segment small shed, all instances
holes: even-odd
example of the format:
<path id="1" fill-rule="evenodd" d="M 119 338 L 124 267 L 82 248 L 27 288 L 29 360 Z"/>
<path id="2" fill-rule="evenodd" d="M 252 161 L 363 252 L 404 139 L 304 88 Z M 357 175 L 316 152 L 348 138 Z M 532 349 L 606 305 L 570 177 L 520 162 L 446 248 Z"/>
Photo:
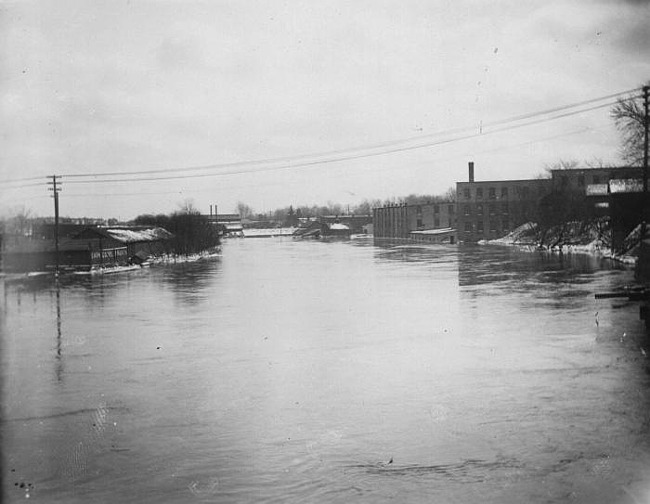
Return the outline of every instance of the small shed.
<path id="1" fill-rule="evenodd" d="M 422 242 L 444 244 L 455 244 L 457 241 L 457 236 L 456 229 L 450 228 L 438 228 L 436 229 L 432 229 L 416 231 L 411 231 L 409 235 L 410 239 L 418 242 Z"/>

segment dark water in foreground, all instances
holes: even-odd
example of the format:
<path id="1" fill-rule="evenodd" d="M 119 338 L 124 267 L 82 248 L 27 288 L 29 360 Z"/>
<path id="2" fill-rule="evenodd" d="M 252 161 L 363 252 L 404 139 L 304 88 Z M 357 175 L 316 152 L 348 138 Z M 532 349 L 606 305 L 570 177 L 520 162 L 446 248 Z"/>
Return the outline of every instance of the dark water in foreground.
<path id="1" fill-rule="evenodd" d="M 632 273 L 586 257 L 565 258 L 496 248 L 376 247 L 368 243 L 324 243 L 253 239 L 227 242 L 220 260 L 72 281 L 1 286 L 2 384 L 2 484 L 5 502 L 85 503 L 240 502 L 406 502 L 511 503 L 534 502 L 635 503 L 650 500 L 650 367 L 637 304 L 621 300 L 595 300 L 593 294 L 631 283 Z"/>

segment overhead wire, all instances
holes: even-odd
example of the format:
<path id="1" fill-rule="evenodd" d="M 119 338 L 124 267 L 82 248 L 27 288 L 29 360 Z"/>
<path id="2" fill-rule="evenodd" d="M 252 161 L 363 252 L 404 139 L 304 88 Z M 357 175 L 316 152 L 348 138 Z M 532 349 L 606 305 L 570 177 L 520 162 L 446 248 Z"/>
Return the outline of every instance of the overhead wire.
<path id="1" fill-rule="evenodd" d="M 524 142 L 493 148 L 479 150 L 474 153 L 478 154 L 490 153 L 517 148 L 546 141 L 596 130 L 601 129 L 591 126 L 567 132 L 558 134 Z M 162 195 L 165 194 L 182 194 L 183 190 L 175 191 L 137 192 L 120 193 L 118 192 L 110 193 L 67 193 L 65 197 L 93 197 L 116 196 Z M 214 187 L 200 189 L 192 189 L 191 193 L 204 192 L 214 192 Z M 236 188 L 249 187 L 253 187 L 253 184 L 247 184 L 237 183 Z M 448 156 L 437 161 L 444 161 L 457 158 L 460 156 Z M 380 171 L 385 171 L 393 168 L 373 168 L 373 173 Z M 283 183 L 271 181 L 268 185 L 277 185 Z"/>
<path id="2" fill-rule="evenodd" d="M 476 130 L 476 126 L 467 126 L 448 130 L 396 140 L 382 142 L 370 145 L 301 155 L 205 165 L 190 167 L 144 170 L 124 172 L 80 173 L 65 174 L 65 178 L 91 178 L 104 177 L 111 177 L 147 175 L 169 173 L 181 173 L 214 170 L 222 168 L 231 168 L 250 165 L 264 165 L 276 163 L 289 163 L 295 161 L 332 156 L 343 155 L 401 145 L 437 137 L 462 133 Z M 533 118 L 579 107 L 629 94 L 641 88 L 634 89 L 595 98 L 531 113 L 523 114 L 504 119 L 481 124 L 483 129 Z M 576 114 L 591 110 L 591 108 L 575 112 Z M 138 180 L 158 180 L 153 178 L 143 178 Z M 601 107 L 612 105 L 614 103 L 607 103 Z M 387 153 L 393 153 L 390 149 Z M 339 157 L 333 160 L 338 161 Z M 297 163 L 297 167 L 302 165 Z"/>
<path id="3" fill-rule="evenodd" d="M 614 103 L 606 103 L 577 111 L 567 112 L 550 117 L 542 118 L 520 124 L 515 124 L 499 128 L 486 130 L 489 126 L 484 125 L 481 132 L 439 140 L 381 150 L 377 152 L 364 152 L 336 157 L 332 157 L 297 163 L 285 164 L 277 166 L 262 166 L 257 168 L 224 170 L 214 173 L 205 173 L 159 176 L 148 177 L 81 180 L 67 180 L 67 184 L 121 183 L 130 182 L 142 182 L 212 177 L 227 175 L 276 171 L 312 166 L 379 156 L 436 146 L 507 131 L 583 113 L 611 106 Z M 236 163 L 232 165 L 222 165 L 226 167 L 239 165 Z"/>
<path id="4" fill-rule="evenodd" d="M 475 126 L 459 128 L 364 146 L 309 154 L 190 167 L 134 171 L 130 172 L 80 173 L 65 174 L 57 176 L 68 184 L 84 184 L 136 182 L 185 179 L 292 169 L 385 155 L 436 146 L 516 129 L 608 107 L 616 103 L 611 101 L 591 107 L 572 110 L 577 108 L 626 95 L 631 98 L 630 94 L 642 88 L 636 88 L 540 111 L 523 114 L 500 120 L 482 123 L 478 133 Z M 0 183 L 9 184 L 47 179 L 40 183 L 22 184 L 20 188 L 43 185 L 49 177 L 41 176 L 4 180 Z M 470 134 L 435 140 L 431 139 L 472 131 Z M 167 174 L 171 175 L 139 177 L 141 175 Z M 96 177 L 126 177 L 99 179 Z M 206 172 L 209 173 L 189 173 L 189 172 Z M 522 121 L 527 121 L 520 124 L 515 124 Z M 499 129 L 494 126 L 504 126 Z"/>

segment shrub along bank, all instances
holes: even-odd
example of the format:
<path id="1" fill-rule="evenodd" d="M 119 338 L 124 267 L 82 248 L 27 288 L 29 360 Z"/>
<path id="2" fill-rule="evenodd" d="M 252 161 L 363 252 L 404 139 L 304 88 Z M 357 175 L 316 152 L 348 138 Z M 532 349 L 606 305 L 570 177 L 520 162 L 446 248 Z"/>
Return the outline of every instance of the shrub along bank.
<path id="1" fill-rule="evenodd" d="M 133 222 L 137 225 L 146 225 L 162 227 L 175 236 L 170 242 L 170 254 L 187 256 L 215 251 L 221 243 L 216 227 L 212 225 L 206 217 L 194 210 L 183 210 L 167 215 L 162 214 L 154 215 L 147 214 L 138 216 Z"/>
<path id="2" fill-rule="evenodd" d="M 623 250 L 616 252 L 612 251 L 611 234 L 611 224 L 608 216 L 590 219 L 569 221 L 550 226 L 543 226 L 530 222 L 520 226 L 502 238 L 482 242 L 491 244 L 512 245 L 540 250 L 563 252 L 587 253 L 607 257 L 628 263 L 636 262 L 641 234 L 640 225 L 625 239 Z"/>

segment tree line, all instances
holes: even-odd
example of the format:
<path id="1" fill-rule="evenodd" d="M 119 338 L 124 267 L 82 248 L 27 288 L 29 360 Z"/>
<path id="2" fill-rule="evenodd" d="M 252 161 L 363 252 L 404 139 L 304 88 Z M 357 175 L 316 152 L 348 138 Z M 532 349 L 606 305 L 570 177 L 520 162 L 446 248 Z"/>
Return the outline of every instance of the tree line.
<path id="1" fill-rule="evenodd" d="M 181 209 L 169 214 L 144 214 L 136 217 L 132 223 L 138 225 L 162 227 L 174 235 L 168 246 L 170 253 L 178 255 L 191 255 L 209 251 L 216 248 L 220 243 L 220 239 L 217 227 L 210 223 L 208 218 L 203 215 L 189 203 L 185 203 Z"/>
<path id="2" fill-rule="evenodd" d="M 322 216 L 363 215 L 372 215 L 374 208 L 404 204 L 411 205 L 444 202 L 453 202 L 456 198 L 455 188 L 450 188 L 443 194 L 411 194 L 405 197 L 381 199 L 364 199 L 361 203 L 354 205 L 346 205 L 329 201 L 326 205 L 304 205 L 295 207 L 291 205 L 273 210 L 267 213 L 256 213 L 252 207 L 243 202 L 238 202 L 236 209 L 241 218 L 256 221 L 270 221 L 288 226 L 297 225 L 298 220 L 302 218 L 317 218 Z"/>

